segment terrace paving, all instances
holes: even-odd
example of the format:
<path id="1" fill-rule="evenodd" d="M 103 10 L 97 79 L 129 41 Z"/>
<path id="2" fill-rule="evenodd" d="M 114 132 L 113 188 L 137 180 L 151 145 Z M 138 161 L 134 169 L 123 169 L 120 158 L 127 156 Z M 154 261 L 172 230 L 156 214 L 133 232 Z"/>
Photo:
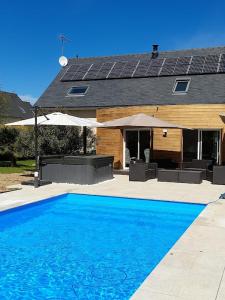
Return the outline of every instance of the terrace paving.
<path id="1" fill-rule="evenodd" d="M 177 201 L 181 201 L 199 203 L 204 203 L 208 205 L 194 222 L 176 243 L 130 299 L 135 300 L 221 300 L 225 299 L 225 200 L 218 200 L 221 193 L 225 192 L 225 186 L 213 185 L 205 181 L 201 185 L 190 184 L 157 182 L 156 180 L 152 180 L 145 182 L 128 182 L 128 176 L 122 175 L 115 175 L 115 179 L 98 184 L 89 186 L 85 186 L 70 184 L 54 184 L 45 186 L 35 189 L 30 186 L 25 186 L 20 190 L 0 195 L 0 210 L 4 210 L 10 208 L 33 202 L 56 195 L 69 192 L 116 196 Z"/>

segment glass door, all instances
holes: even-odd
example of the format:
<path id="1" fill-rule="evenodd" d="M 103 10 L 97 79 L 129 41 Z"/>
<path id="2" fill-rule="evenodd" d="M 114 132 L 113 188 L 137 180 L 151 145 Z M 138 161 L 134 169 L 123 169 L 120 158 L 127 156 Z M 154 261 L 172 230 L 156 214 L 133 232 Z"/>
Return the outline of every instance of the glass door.
<path id="1" fill-rule="evenodd" d="M 128 130 L 126 130 L 125 133 L 125 166 L 126 168 L 129 167 L 130 161 L 132 159 L 137 159 L 138 157 L 138 131 Z"/>
<path id="2" fill-rule="evenodd" d="M 149 162 L 150 158 L 150 131 L 148 130 L 125 130 L 124 133 L 124 151 L 125 149 L 124 156 L 124 168 L 128 168 L 131 160 L 141 159 L 144 161 Z"/>
<path id="3" fill-rule="evenodd" d="M 192 159 L 196 159 L 198 156 L 198 130 L 183 130 L 183 161 L 186 162 L 192 161 Z"/>
<path id="4" fill-rule="evenodd" d="M 146 162 L 149 162 L 150 160 L 150 131 L 148 130 L 140 130 L 139 133 L 139 159 L 141 159 Z"/>
<path id="5" fill-rule="evenodd" d="M 218 130 L 201 130 L 201 134 L 200 140 L 201 146 L 200 159 L 213 160 L 213 162 L 219 164 L 220 162 L 220 131 Z"/>
<path id="6" fill-rule="evenodd" d="M 202 159 L 211 160 L 214 162 L 212 163 L 220 164 L 221 148 L 221 130 L 211 130 L 198 129 L 194 130 L 184 130 L 183 133 L 183 161 L 190 161 L 193 159 Z"/>

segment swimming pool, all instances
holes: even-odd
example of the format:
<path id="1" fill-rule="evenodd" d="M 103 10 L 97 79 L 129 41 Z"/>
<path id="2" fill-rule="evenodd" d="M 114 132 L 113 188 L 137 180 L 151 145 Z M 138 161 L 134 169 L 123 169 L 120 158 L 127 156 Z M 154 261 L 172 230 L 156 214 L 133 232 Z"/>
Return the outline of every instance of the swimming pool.
<path id="1" fill-rule="evenodd" d="M 26 300 L 63 299 L 80 299 L 85 300 L 92 299 L 129 299 L 134 292 L 188 227 L 204 208 L 204 205 L 110 197 L 73 194 L 67 194 L 0 213 L 0 299 Z"/>

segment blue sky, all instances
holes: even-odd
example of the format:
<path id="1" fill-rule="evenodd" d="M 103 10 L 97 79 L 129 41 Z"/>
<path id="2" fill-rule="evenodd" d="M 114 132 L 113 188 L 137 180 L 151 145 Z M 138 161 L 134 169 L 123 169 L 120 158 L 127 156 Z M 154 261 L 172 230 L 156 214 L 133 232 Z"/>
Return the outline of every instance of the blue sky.
<path id="1" fill-rule="evenodd" d="M 61 54 L 60 43 L 56 36 L 63 32 L 71 41 L 65 45 L 65 56 L 72 57 L 79 53 L 79 57 L 87 56 L 108 55 L 151 51 L 151 46 L 154 42 L 159 44 L 161 50 L 203 47 L 225 45 L 225 20 L 224 16 L 225 6 L 225 1 L 221 0 L 207 1 L 196 0 L 182 1 L 173 0 L 167 1 L 157 0 L 153 1 L 113 0 L 85 0 L 81 1 L 71 0 L 44 0 L 33 1 L 23 0 L 16 0 L 6 1 L 0 0 L 0 7 L 1 16 L 0 21 L 0 53 L 1 57 L 0 70 L 0 90 L 14 91 L 24 99 L 34 101 L 39 97 L 59 71 L 58 58 Z"/>

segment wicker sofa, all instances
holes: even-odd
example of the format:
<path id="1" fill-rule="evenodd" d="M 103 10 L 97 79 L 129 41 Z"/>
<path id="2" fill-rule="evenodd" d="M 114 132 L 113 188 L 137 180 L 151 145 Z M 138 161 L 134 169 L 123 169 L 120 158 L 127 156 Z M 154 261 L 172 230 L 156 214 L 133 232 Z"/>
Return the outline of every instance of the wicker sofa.
<path id="1" fill-rule="evenodd" d="M 181 169 L 183 170 L 198 171 L 202 171 L 202 179 L 205 180 L 210 180 L 211 178 L 212 169 L 213 161 L 211 160 L 202 160 L 194 159 L 190 162 L 183 162 L 181 165 Z"/>
<path id="2" fill-rule="evenodd" d="M 203 177 L 202 171 L 196 170 L 185 170 L 179 169 L 173 170 L 163 169 L 159 169 L 158 172 L 158 181 L 161 182 L 168 182 L 185 183 L 200 184 L 202 181 L 202 175 Z"/>

